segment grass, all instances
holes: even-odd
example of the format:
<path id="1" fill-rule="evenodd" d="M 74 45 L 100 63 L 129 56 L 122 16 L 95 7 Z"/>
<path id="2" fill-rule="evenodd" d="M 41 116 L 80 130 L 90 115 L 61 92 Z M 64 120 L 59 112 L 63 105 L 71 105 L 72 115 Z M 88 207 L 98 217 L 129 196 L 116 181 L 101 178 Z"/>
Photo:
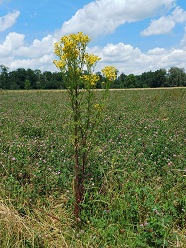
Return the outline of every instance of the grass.
<path id="1" fill-rule="evenodd" d="M 81 229 L 76 229 L 73 216 L 73 150 L 70 126 L 70 113 L 66 91 L 0 91 L 0 151 L 1 157 L 0 166 L 0 230 L 0 244 L 1 248 L 39 247 L 43 248 L 56 247 L 97 247 L 101 248 L 118 247 L 143 248 L 158 247 L 185 247 L 186 241 L 186 198 L 185 193 L 186 159 L 186 88 L 176 88 L 172 89 L 142 90 L 127 90 L 111 91 L 108 105 L 101 124 L 97 129 L 97 137 L 94 138 L 87 171 L 86 190 L 82 214 L 83 221 Z"/>

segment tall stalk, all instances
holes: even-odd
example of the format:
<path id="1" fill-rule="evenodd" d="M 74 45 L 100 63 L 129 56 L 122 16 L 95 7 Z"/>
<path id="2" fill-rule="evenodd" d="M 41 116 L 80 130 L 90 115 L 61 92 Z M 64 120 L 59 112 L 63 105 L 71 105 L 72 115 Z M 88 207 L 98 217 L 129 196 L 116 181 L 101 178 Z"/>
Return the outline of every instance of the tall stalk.
<path id="1" fill-rule="evenodd" d="M 88 36 L 80 32 L 77 34 L 72 34 L 67 36 L 63 36 L 60 41 L 55 43 L 54 53 L 59 57 L 59 60 L 54 60 L 54 64 L 66 75 L 67 89 L 70 99 L 73 116 L 72 121 L 73 131 L 74 161 L 74 212 L 77 224 L 81 221 L 81 207 L 84 195 L 84 184 L 86 177 L 85 171 L 86 171 L 88 159 L 88 154 L 90 150 L 90 139 L 95 129 L 98 122 L 97 118 L 99 117 L 100 110 L 103 110 L 102 101 L 101 99 L 101 104 L 94 102 L 93 92 L 100 77 L 93 73 L 96 64 L 100 59 L 99 57 L 93 54 L 87 54 L 86 49 L 87 45 L 90 40 Z M 111 66 L 102 70 L 103 74 L 108 80 L 105 81 L 105 88 L 108 92 L 108 87 L 110 82 L 116 78 L 116 69 Z M 80 87 L 82 87 L 83 91 L 80 91 Z"/>

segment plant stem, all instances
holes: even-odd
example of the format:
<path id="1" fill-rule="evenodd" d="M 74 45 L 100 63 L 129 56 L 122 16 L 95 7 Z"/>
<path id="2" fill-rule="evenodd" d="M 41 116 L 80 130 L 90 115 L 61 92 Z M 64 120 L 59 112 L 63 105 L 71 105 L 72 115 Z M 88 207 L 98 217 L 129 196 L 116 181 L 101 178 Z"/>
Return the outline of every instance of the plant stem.
<path id="1" fill-rule="evenodd" d="M 80 204 L 82 201 L 82 197 L 83 193 L 81 187 L 82 189 L 81 180 L 81 172 L 80 174 L 81 169 L 79 166 L 79 147 L 78 132 L 79 112 L 78 93 L 78 87 L 76 83 L 75 90 L 75 97 L 74 116 L 74 139 L 75 157 L 75 174 L 74 191 L 75 197 L 74 208 L 75 216 L 77 224 L 79 223 L 80 219 L 80 215 L 81 209 Z"/>

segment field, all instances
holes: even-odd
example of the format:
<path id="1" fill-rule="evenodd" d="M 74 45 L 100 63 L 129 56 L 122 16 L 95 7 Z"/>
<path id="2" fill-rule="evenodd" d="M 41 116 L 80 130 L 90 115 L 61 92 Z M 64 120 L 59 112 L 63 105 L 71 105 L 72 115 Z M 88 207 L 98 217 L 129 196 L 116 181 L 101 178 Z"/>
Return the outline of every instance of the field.
<path id="1" fill-rule="evenodd" d="M 0 213 L 0 248 L 29 248 L 33 247 L 42 248 L 78 248 L 83 247 L 102 248 L 125 247 L 134 248 L 167 247 L 186 247 L 186 120 L 186 88 L 174 88 L 173 89 L 135 90 L 125 90 L 111 91 L 108 106 L 104 113 L 103 119 L 97 129 L 97 134 L 94 138 L 87 171 L 86 190 L 83 205 L 82 217 L 83 221 L 81 228 L 76 229 L 73 214 L 73 168 L 74 164 L 71 131 L 70 125 L 71 121 L 67 93 L 63 91 L 0 91 Z M 97 97 L 101 94 L 97 91 Z"/>

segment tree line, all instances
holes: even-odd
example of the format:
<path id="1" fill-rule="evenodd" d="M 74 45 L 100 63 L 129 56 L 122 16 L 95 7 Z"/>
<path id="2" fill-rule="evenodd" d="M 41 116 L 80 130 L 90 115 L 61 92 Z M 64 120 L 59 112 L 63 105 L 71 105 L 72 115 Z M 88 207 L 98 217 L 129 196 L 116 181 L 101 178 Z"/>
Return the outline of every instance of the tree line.
<path id="1" fill-rule="evenodd" d="M 66 89 L 66 82 L 65 77 L 66 77 L 65 73 L 59 72 L 55 72 L 36 70 L 29 69 L 19 68 L 13 71 L 9 71 L 9 68 L 3 65 L 0 65 L 0 89 L 18 90 L 27 89 L 25 90 L 34 89 Z M 114 82 L 111 87 L 119 89 L 122 88 L 144 88 L 151 87 L 149 88 L 164 87 L 173 87 L 186 86 L 186 74 L 184 68 L 172 67 L 169 70 L 161 69 L 154 71 L 143 72 L 141 75 L 137 75 L 131 74 L 127 75 L 124 73 L 119 74 Z M 97 72 L 97 76 L 98 74 L 100 79 L 98 82 L 96 88 L 102 88 L 102 83 L 105 79 L 100 72 Z"/>

